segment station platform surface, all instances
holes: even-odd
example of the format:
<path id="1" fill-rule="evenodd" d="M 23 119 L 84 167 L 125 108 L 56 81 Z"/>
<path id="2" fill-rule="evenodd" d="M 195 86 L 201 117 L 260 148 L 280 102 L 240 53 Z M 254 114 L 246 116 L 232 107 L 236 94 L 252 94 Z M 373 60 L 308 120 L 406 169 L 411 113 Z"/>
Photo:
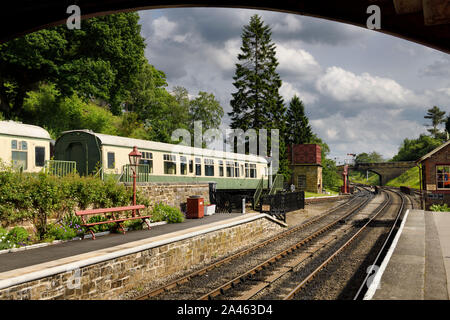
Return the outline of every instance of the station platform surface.
<path id="1" fill-rule="evenodd" d="M 91 261 L 103 256 L 110 256 L 128 250 L 135 250 L 136 248 L 160 245 L 187 238 L 194 235 L 219 229 L 251 221 L 266 215 L 257 213 L 218 213 L 199 219 L 185 219 L 183 223 L 168 224 L 155 226 L 150 230 L 146 229 L 137 231 L 126 232 L 125 235 L 113 233 L 93 239 L 75 240 L 27 250 L 0 254 L 0 287 L 7 286 L 12 278 L 19 277 L 26 277 L 32 273 L 41 272 L 47 272 L 51 269 L 78 263 L 82 261 Z"/>
<path id="2" fill-rule="evenodd" d="M 450 295 L 450 212 L 434 212 L 419 210 L 410 210 L 402 224 L 384 260 L 376 273 L 365 297 L 365 300 L 448 300 Z"/>

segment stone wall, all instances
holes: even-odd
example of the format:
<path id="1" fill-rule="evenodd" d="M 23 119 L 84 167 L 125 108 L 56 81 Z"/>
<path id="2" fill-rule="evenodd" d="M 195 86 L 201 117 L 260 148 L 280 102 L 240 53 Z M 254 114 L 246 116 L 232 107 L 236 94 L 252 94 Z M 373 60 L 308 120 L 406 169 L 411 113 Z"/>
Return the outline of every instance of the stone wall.
<path id="1" fill-rule="evenodd" d="M 205 202 L 209 202 L 209 185 L 204 183 L 200 184 L 174 183 L 139 183 L 136 188 L 145 194 L 145 196 L 151 200 L 152 205 L 161 202 L 168 205 L 182 209 L 187 200 L 188 197 L 194 195 L 199 195 L 203 197 Z M 133 187 L 128 185 L 126 186 Z"/>
<path id="2" fill-rule="evenodd" d="M 89 265 L 83 266 L 77 269 L 55 274 L 0 290 L 0 299 L 116 299 L 125 292 L 142 287 L 144 283 L 160 282 L 177 272 L 186 272 L 193 266 L 209 263 L 212 259 L 228 255 L 239 250 L 253 242 L 265 239 L 282 230 L 283 226 L 264 216 L 254 220 L 214 231 L 193 236 L 189 238 L 150 248 L 145 250 Z"/>
<path id="3" fill-rule="evenodd" d="M 293 171 L 292 175 L 293 181 L 294 186 L 295 185 L 296 189 L 302 189 L 299 185 L 299 176 L 305 176 L 306 187 L 302 190 L 314 193 L 322 193 L 322 167 L 318 165 L 294 165 L 290 167 Z"/>

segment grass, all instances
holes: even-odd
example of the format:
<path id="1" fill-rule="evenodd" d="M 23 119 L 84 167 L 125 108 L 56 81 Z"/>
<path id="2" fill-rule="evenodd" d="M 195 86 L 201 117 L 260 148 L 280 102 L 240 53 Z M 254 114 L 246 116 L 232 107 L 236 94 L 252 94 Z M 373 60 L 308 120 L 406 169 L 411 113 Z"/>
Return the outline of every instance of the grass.
<path id="1" fill-rule="evenodd" d="M 318 197 L 322 197 L 338 195 L 339 193 L 334 191 L 328 190 L 329 193 L 330 191 L 330 195 L 319 193 L 314 193 L 306 191 L 305 192 L 305 198 Z"/>
<path id="2" fill-rule="evenodd" d="M 413 167 L 405 172 L 401 175 L 389 181 L 389 182 L 385 185 L 394 187 L 407 186 L 413 188 L 419 189 L 420 187 L 419 172 L 419 168 L 417 167 Z"/>
<path id="3" fill-rule="evenodd" d="M 368 174 L 368 181 L 366 178 L 366 173 L 364 173 L 357 171 L 350 171 L 349 178 L 350 182 L 363 184 L 372 185 L 379 185 L 379 177 L 377 174 L 370 172 Z"/>

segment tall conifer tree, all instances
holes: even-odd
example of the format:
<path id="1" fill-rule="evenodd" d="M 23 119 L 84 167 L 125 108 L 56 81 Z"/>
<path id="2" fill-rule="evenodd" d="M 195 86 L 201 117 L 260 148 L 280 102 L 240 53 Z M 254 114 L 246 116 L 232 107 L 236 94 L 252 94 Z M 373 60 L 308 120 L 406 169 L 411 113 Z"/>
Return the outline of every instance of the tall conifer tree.
<path id="1" fill-rule="evenodd" d="M 287 115 L 286 119 L 287 123 L 286 134 L 286 143 L 291 144 L 301 144 L 310 143 L 313 137 L 313 133 L 307 117 L 305 113 L 305 108 L 303 103 L 296 94 L 291 100 L 287 111 Z"/>
<path id="2" fill-rule="evenodd" d="M 270 129 L 279 129 L 280 139 L 280 173 L 286 174 L 288 171 L 285 152 L 285 124 L 286 108 L 279 92 L 282 82 L 276 70 L 278 63 L 276 56 L 276 47 L 271 38 L 271 30 L 269 26 L 265 25 L 260 16 L 255 15 L 250 18 L 250 24 L 243 27 L 241 52 L 238 56 L 239 63 L 236 64 L 236 69 L 233 84 L 237 90 L 232 96 L 230 103 L 233 110 L 227 114 L 231 117 L 231 128 L 244 130 L 253 129 L 257 131 L 260 129 L 267 129 L 268 135 L 268 146 L 270 150 Z"/>

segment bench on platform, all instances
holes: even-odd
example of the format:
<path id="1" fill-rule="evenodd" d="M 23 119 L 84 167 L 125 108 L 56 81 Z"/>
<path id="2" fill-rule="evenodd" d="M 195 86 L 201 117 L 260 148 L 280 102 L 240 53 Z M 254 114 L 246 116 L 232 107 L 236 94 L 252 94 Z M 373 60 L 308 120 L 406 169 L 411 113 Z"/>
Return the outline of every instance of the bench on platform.
<path id="1" fill-rule="evenodd" d="M 150 218 L 151 215 L 144 216 L 140 216 L 139 211 L 141 209 L 145 209 L 145 205 L 133 205 L 131 206 L 118 207 L 83 210 L 78 211 L 74 214 L 81 217 L 83 224 L 82 222 L 81 226 L 89 228 L 90 233 L 92 234 L 92 237 L 95 241 L 95 236 L 93 231 L 90 228 L 91 227 L 96 225 L 112 223 L 116 223 L 124 235 L 125 231 L 121 223 L 128 220 L 142 219 L 148 226 L 149 231 L 151 229 L 149 223 L 146 219 Z M 102 221 L 98 222 L 86 223 L 85 217 L 89 215 L 98 215 L 101 214 L 106 214 L 109 220 Z M 131 209 L 133 212 L 133 216 L 126 218 L 116 218 L 115 213 L 126 211 L 130 211 Z M 137 215 L 134 213 L 137 212 Z"/>

